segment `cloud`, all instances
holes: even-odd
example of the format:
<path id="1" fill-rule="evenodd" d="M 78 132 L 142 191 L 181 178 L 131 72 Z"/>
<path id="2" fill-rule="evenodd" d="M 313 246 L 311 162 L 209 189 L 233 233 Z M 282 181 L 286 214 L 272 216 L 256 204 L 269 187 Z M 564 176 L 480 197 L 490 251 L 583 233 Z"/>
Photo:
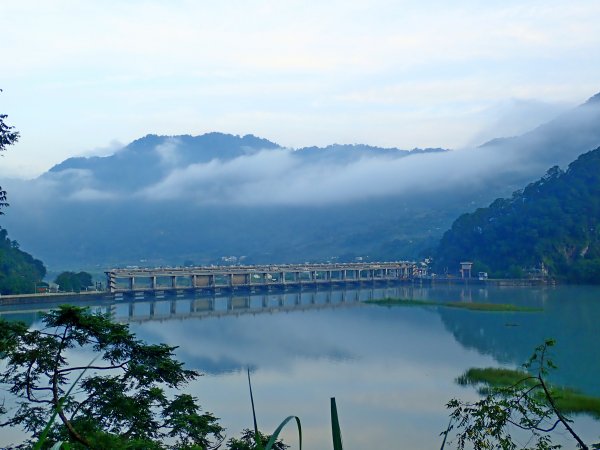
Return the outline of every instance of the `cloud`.
<path id="1" fill-rule="evenodd" d="M 564 102 L 548 102 L 531 99 L 514 98 L 495 103 L 478 114 L 481 127 L 471 138 L 468 145 L 475 146 L 482 144 L 492 139 L 500 137 L 507 137 L 519 135 L 533 129 L 541 124 L 549 121 L 563 113 L 575 105 Z"/>
<path id="2" fill-rule="evenodd" d="M 596 19 L 600 13 L 599 3 L 593 0 L 516 2 L 431 1 L 418 3 L 383 0 L 310 3 L 293 0 L 279 3 L 250 0 L 246 2 L 158 2 L 150 0 L 92 2 L 23 0 L 0 5 L 0 25 L 7 44 L 3 50 L 3 112 L 8 112 L 22 133 L 19 151 L 2 161 L 15 173 L 38 173 L 84 148 L 100 147 L 113 138 L 126 142 L 149 133 L 172 135 L 219 130 L 238 134 L 253 133 L 268 136 L 286 146 L 323 145 L 333 142 L 368 142 L 375 145 L 405 147 L 436 145 L 451 147 L 464 145 L 482 124 L 469 112 L 485 110 L 501 100 L 511 97 L 576 102 L 597 90 L 600 68 L 597 58 L 592 58 L 600 44 Z"/>
<path id="3" fill-rule="evenodd" d="M 122 149 L 125 145 L 118 140 L 112 139 L 108 144 L 92 148 L 81 153 L 81 156 L 98 156 L 102 157 L 111 155 Z"/>
<path id="4" fill-rule="evenodd" d="M 78 190 L 68 196 L 68 200 L 83 201 L 85 202 L 90 201 L 108 200 L 117 198 L 117 195 L 113 193 L 90 188 L 85 188 Z"/>
<path id="5" fill-rule="evenodd" d="M 259 184 L 268 185 L 275 182 L 287 173 L 293 172 L 299 162 L 294 159 L 291 150 L 284 150 L 270 151 L 264 150 L 252 155 L 244 155 L 228 161 L 214 159 L 207 163 L 197 164 L 192 164 L 184 168 L 178 168 L 171 171 L 163 180 L 140 191 L 137 195 L 146 199 L 155 199 L 192 198 L 201 203 L 221 203 L 225 202 L 242 203 L 256 199 L 243 199 L 245 193 L 249 193 L 248 187 Z M 262 200 L 269 201 L 269 195 Z M 261 195 L 267 194 L 261 191 Z"/>
<path id="6" fill-rule="evenodd" d="M 321 150 L 327 157 L 312 152 L 310 157 L 301 151 L 289 149 L 262 150 L 236 155 L 219 148 L 202 150 L 215 155 L 211 160 L 189 164 L 192 152 L 177 139 L 167 138 L 144 154 L 142 159 L 147 167 L 139 167 L 139 161 L 118 168 L 131 171 L 131 179 L 124 180 L 114 179 L 104 166 L 97 175 L 93 169 L 72 169 L 48 173 L 25 188 L 19 187 L 20 194 L 29 198 L 56 198 L 74 202 L 127 201 L 140 206 L 146 202 L 185 202 L 186 207 L 207 205 L 263 207 L 289 205 L 318 206 L 355 202 L 367 199 L 391 196 L 408 199 L 417 199 L 432 194 L 440 198 L 458 193 L 485 192 L 490 182 L 507 187 L 503 195 L 540 177 L 550 167 L 557 164 L 564 167 L 579 155 L 600 145 L 600 132 L 597 126 L 600 109 L 597 105 L 585 105 L 562 115 L 553 121 L 517 138 L 496 140 L 482 147 L 473 147 L 441 153 L 424 153 L 411 155 L 370 152 L 352 153 L 351 149 Z M 512 100 L 488 112 L 488 120 L 496 125 L 491 129 L 517 132 L 529 125 L 534 125 L 551 111 L 562 111 L 564 104 L 548 104 L 532 101 Z M 489 136 L 481 134 L 478 143 Z M 349 152 L 338 158 L 339 152 Z"/>
<path id="7" fill-rule="evenodd" d="M 493 157 L 478 156 L 477 150 L 393 157 L 387 156 L 365 156 L 348 163 L 340 163 L 332 160 L 309 162 L 291 150 L 260 151 L 253 155 L 242 156 L 229 161 L 214 160 L 203 164 L 194 164 L 182 169 L 174 169 L 166 178 L 140 191 L 135 195 L 148 200 L 190 199 L 199 204 L 272 205 L 320 205 L 393 195 L 419 195 L 425 192 L 442 191 L 446 188 L 472 185 L 480 182 L 494 173 L 499 165 L 508 165 L 512 157 L 507 153 Z"/>
<path id="8" fill-rule="evenodd" d="M 155 151 L 158 155 L 162 163 L 171 166 L 176 166 L 180 161 L 180 157 L 177 151 L 177 147 L 180 141 L 176 138 L 169 138 L 163 143 L 155 147 Z"/>

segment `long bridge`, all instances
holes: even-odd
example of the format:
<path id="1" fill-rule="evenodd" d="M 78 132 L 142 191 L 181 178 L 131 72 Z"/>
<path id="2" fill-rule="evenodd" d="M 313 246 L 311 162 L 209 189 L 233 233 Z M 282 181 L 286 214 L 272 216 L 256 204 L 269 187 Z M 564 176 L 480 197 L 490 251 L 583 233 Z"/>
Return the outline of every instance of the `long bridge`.
<path id="1" fill-rule="evenodd" d="M 408 280 L 425 275 L 424 270 L 418 263 L 403 261 L 399 262 L 387 262 L 331 264 L 309 264 L 213 266 L 165 268 L 138 268 L 112 269 L 106 272 L 109 293 L 129 295 L 153 295 L 160 292 L 195 290 L 250 290 L 310 286 L 333 284 L 345 284 L 384 281 L 397 281 Z"/>

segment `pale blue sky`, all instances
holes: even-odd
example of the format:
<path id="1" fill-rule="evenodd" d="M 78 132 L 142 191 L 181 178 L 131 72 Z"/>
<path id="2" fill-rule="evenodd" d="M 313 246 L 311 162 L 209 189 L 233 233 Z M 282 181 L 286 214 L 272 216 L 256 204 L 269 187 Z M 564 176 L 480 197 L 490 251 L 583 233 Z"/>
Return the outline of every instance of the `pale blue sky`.
<path id="1" fill-rule="evenodd" d="M 252 133 L 291 147 L 337 143 L 358 143 L 405 148 L 433 146 L 461 148 L 495 136 L 522 132 L 600 91 L 600 4 L 597 0 L 549 1 L 425 1 L 353 0 L 316 2 L 296 1 L 164 1 L 0 0 L 0 33 L 3 45 L 0 67 L 0 109 L 21 132 L 23 138 L 0 162 L 0 176 L 33 177 L 69 156 L 107 152 L 118 143 L 125 144 L 146 134 L 201 134 L 212 130 L 240 134 Z"/>

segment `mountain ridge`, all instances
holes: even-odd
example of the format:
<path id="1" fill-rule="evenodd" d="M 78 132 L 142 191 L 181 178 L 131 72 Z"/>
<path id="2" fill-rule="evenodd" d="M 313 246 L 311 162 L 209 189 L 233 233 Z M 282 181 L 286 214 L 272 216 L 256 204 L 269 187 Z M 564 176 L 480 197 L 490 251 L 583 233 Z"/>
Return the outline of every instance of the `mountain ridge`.
<path id="1" fill-rule="evenodd" d="M 167 137 L 149 134 L 110 156 L 67 160 L 35 180 L 7 185 L 11 193 L 11 211 L 4 219 L 17 240 L 53 267 L 81 269 L 90 265 L 149 264 L 181 264 L 184 259 L 206 264 L 219 263 L 222 256 L 246 256 L 245 262 L 290 262 L 366 259 L 415 259 L 432 247 L 460 214 L 486 205 L 541 177 L 550 166 L 568 164 L 581 154 L 600 145 L 600 102 L 586 103 L 523 135 L 472 150 L 422 151 L 378 148 L 365 145 L 333 145 L 324 148 L 306 147 L 301 152 L 252 135 L 243 137 L 218 133 L 196 136 Z M 207 145 L 207 141 L 231 143 L 223 147 Z"/>

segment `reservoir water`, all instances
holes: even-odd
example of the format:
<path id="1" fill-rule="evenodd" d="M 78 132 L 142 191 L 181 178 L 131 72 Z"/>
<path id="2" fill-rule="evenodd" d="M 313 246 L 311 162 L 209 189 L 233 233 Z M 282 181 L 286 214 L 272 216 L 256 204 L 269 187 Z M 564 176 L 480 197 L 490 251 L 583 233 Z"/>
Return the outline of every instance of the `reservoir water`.
<path id="1" fill-rule="evenodd" d="M 214 413 L 228 430 L 228 436 L 237 436 L 242 429 L 253 427 L 246 374 L 247 367 L 251 369 L 254 395 L 260 429 L 269 433 L 288 415 L 297 415 L 301 418 L 306 450 L 331 448 L 329 408 L 329 397 L 336 397 L 345 449 L 388 448 L 432 449 L 441 447 L 440 433 L 448 424 L 447 401 L 454 397 L 469 401 L 478 398 L 474 388 L 457 386 L 455 379 L 470 367 L 519 367 L 545 338 L 553 337 L 558 342 L 553 352 L 558 369 L 552 375 L 552 380 L 600 397 L 600 287 L 578 286 L 497 288 L 478 285 L 440 285 L 424 287 L 407 285 L 347 290 L 341 289 L 231 296 L 124 301 L 104 301 L 92 306 L 97 310 L 111 313 L 115 321 L 128 322 L 138 337 L 153 343 L 163 342 L 178 346 L 177 355 L 188 366 L 206 374 L 187 387 L 188 392 L 198 397 L 203 408 Z M 384 297 L 446 301 L 509 303 L 543 308 L 541 312 L 480 312 L 436 306 L 384 307 L 363 302 Z M 578 416 L 574 427 L 590 442 L 600 441 L 600 423 L 586 416 Z M 7 318 L 27 320 L 35 327 L 40 314 L 12 306 L 0 306 L 0 313 Z M 287 443 L 297 448 L 295 429 L 289 428 L 284 435 Z M 5 442 L 11 432 L 0 429 L 0 442 Z M 43 309 L 48 305 L 35 305 L 28 309 Z"/>

